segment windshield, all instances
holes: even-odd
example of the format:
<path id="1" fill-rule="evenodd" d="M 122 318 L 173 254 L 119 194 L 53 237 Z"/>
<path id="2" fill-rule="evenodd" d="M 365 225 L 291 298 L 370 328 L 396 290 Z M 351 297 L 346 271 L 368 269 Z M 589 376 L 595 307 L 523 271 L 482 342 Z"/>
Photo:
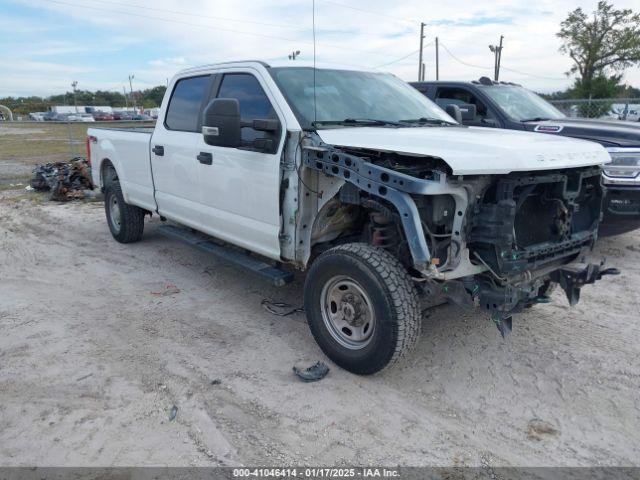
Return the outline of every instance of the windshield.
<path id="1" fill-rule="evenodd" d="M 389 74 L 342 70 L 316 69 L 316 92 L 314 109 L 314 68 L 302 67 L 271 68 L 273 77 L 289 103 L 303 128 L 310 128 L 315 120 L 319 126 L 322 122 L 342 122 L 347 119 L 351 120 L 350 125 L 358 123 L 370 125 L 397 122 L 410 120 L 417 121 L 435 120 L 448 123 L 454 123 L 453 119 L 422 94 L 403 81 Z"/>
<path id="2" fill-rule="evenodd" d="M 482 86 L 483 91 L 496 102 L 501 109 L 513 120 L 518 121 L 550 119 L 557 119 L 564 118 L 565 115 L 545 100 L 536 94 L 522 87 L 517 86 L 499 85 L 492 86 Z"/>

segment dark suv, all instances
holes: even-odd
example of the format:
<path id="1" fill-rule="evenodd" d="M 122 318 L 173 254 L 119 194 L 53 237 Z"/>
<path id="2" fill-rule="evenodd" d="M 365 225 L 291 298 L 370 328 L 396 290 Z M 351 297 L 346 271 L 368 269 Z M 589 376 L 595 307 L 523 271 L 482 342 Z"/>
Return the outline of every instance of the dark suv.
<path id="1" fill-rule="evenodd" d="M 484 76 L 481 80 L 469 82 L 453 81 L 411 82 L 413 86 L 444 109 L 449 105 L 457 105 L 462 113 L 462 123 L 469 126 L 488 127 L 530 131 L 595 141 L 606 147 L 612 158 L 612 163 L 604 167 L 603 180 L 608 192 L 605 202 L 605 218 L 600 232 L 604 234 L 617 234 L 640 227 L 640 126 L 632 123 L 568 117 L 538 95 L 514 83 L 494 82 Z"/>

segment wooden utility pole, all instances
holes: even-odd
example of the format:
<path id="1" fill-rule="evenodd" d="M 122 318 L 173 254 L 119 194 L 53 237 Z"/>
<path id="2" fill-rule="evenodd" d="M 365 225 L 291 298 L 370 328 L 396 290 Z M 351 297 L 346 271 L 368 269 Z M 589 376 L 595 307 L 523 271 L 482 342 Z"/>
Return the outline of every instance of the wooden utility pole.
<path id="1" fill-rule="evenodd" d="M 419 60 L 418 77 L 418 81 L 420 81 L 424 80 L 423 69 L 423 49 L 424 31 L 425 23 L 422 22 L 421 25 L 420 33 L 420 37 Z"/>
<path id="2" fill-rule="evenodd" d="M 499 73 L 500 69 L 501 57 L 503 46 L 503 40 L 504 36 L 501 35 L 499 45 L 489 45 L 490 51 L 494 53 L 494 81 L 499 81 Z"/>
<path id="3" fill-rule="evenodd" d="M 501 35 L 497 55 L 497 60 L 495 80 L 498 81 L 499 79 L 501 61 L 501 57 L 503 46 L 503 40 L 504 36 Z"/>
<path id="4" fill-rule="evenodd" d="M 136 100 L 133 94 L 132 84 L 132 80 L 135 78 L 134 75 L 130 74 L 128 78 L 129 80 L 130 85 L 131 99 L 134 110 L 135 111 L 137 112 Z"/>

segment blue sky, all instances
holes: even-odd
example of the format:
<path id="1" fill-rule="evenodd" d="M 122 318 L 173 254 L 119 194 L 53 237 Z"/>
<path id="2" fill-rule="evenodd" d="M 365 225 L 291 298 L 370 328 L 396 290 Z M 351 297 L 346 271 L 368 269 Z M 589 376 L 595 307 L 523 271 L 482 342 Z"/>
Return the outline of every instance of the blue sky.
<path id="1" fill-rule="evenodd" d="M 163 83 L 177 71 L 191 65 L 238 59 L 286 60 L 287 54 L 294 49 L 302 52 L 300 60 L 312 60 L 312 0 L 0 0 L 0 95 L 46 95 L 70 89 L 71 82 L 78 81 L 79 88 L 121 90 L 129 74 L 135 75 L 134 88 L 144 88 Z M 440 52 L 440 70 L 442 79 L 472 79 L 491 74 L 493 58 L 487 46 L 505 35 L 502 77 L 545 92 L 564 88 L 571 82 L 563 74 L 571 65 L 569 59 L 558 52 L 559 43 L 554 34 L 567 12 L 579 6 L 591 11 L 596 1 L 540 0 L 536 2 L 512 0 L 438 2 L 414 0 L 391 2 L 384 0 L 316 0 L 317 59 L 319 64 L 333 67 L 376 68 L 392 72 L 407 80 L 414 80 L 417 72 L 419 22 L 427 22 L 425 56 L 427 78 L 433 78 L 435 70 L 433 38 L 437 35 L 443 46 Z M 637 68 L 627 72 L 626 81 L 640 86 L 640 73 Z M 637 7 L 634 0 L 619 0 L 617 6 Z"/>

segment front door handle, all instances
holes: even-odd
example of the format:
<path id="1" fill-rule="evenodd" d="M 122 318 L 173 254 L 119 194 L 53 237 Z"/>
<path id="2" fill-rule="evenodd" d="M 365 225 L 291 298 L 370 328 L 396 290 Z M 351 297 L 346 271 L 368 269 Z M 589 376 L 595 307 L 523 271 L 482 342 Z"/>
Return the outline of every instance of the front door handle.
<path id="1" fill-rule="evenodd" d="M 201 164 L 210 165 L 212 164 L 212 154 L 210 153 L 204 152 L 200 152 L 200 154 L 196 156 L 198 160 Z"/>
<path id="2" fill-rule="evenodd" d="M 152 149 L 152 152 L 157 156 L 164 156 L 164 147 L 159 145 L 155 145 Z"/>

